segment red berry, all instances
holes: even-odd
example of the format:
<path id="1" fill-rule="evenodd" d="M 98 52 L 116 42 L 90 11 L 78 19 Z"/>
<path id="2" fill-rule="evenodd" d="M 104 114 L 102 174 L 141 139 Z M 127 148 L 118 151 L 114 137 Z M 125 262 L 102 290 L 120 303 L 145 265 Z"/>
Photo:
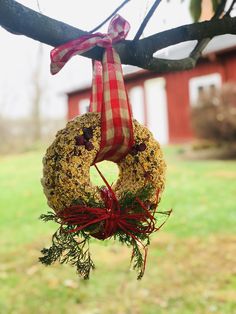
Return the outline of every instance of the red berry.
<path id="1" fill-rule="evenodd" d="M 138 145 L 138 151 L 142 152 L 143 151 L 146 149 L 146 144 L 144 143 L 142 143 Z"/>
<path id="2" fill-rule="evenodd" d="M 90 128 L 83 128 L 83 134 L 85 139 L 88 140 L 92 138 L 93 136 L 93 132 L 92 127 L 88 127 Z"/>
<path id="3" fill-rule="evenodd" d="M 137 151 L 136 147 L 132 147 L 130 151 L 130 154 L 133 155 L 133 156 L 138 154 L 138 149 Z"/>
<path id="4" fill-rule="evenodd" d="M 84 137 L 81 135 L 79 137 L 78 135 L 75 139 L 76 143 L 76 145 L 81 146 L 79 145 L 84 145 L 85 141 Z"/>
<path id="5" fill-rule="evenodd" d="M 85 148 L 89 151 L 93 150 L 94 149 L 94 145 L 90 142 L 85 142 Z"/>

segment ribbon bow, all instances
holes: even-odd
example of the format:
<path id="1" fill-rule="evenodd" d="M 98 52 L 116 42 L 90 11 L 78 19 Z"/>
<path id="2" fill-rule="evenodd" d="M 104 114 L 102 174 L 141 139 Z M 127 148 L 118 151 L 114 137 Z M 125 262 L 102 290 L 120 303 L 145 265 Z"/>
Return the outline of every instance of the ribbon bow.
<path id="1" fill-rule="evenodd" d="M 100 33 L 90 34 L 85 35 L 79 38 L 66 43 L 57 47 L 52 50 L 50 55 L 51 59 L 51 72 L 53 75 L 58 73 L 64 66 L 73 56 L 78 54 L 82 54 L 88 51 L 96 46 L 107 48 L 120 41 L 125 39 L 130 29 L 130 24 L 124 19 L 120 15 L 116 15 L 111 21 L 109 25 L 107 34 Z"/>
<path id="2" fill-rule="evenodd" d="M 165 223 L 167 219 L 165 219 L 157 228 L 155 225 L 156 221 L 155 216 L 156 211 L 150 212 L 148 207 L 136 196 L 136 201 L 141 209 L 141 211 L 137 211 L 134 203 L 125 208 L 121 208 L 118 200 L 113 190 L 99 169 L 94 165 L 106 186 L 100 190 L 102 199 L 104 203 L 104 207 L 91 207 L 84 205 L 73 205 L 58 212 L 57 211 L 57 216 L 60 220 L 61 226 L 66 225 L 71 227 L 72 229 L 65 231 L 69 233 L 75 233 L 91 226 L 98 226 L 98 230 L 90 234 L 92 236 L 100 240 L 104 240 L 117 234 L 117 232 L 122 232 L 131 238 L 133 242 L 142 247 L 144 254 L 143 263 L 140 267 L 140 273 L 138 277 L 140 279 L 144 273 L 146 264 L 147 254 L 147 247 L 149 242 L 145 243 L 144 242 L 146 238 L 147 240 L 150 234 L 160 229 Z M 168 218 L 172 211 L 172 210 L 164 212 L 158 212 L 161 214 L 165 214 Z M 159 201 L 159 190 L 157 190 L 156 197 L 157 204 Z M 133 253 L 131 259 L 132 262 L 134 255 L 134 245 L 133 247 Z"/>
<path id="3" fill-rule="evenodd" d="M 139 212 L 135 212 L 135 208 L 133 204 L 126 208 L 121 208 L 114 192 L 109 184 L 99 169 L 95 166 L 99 174 L 106 185 L 100 192 L 105 206 L 104 208 L 98 207 L 91 207 L 84 205 L 73 205 L 58 212 L 57 215 L 60 220 L 61 225 L 67 225 L 73 227 L 67 232 L 71 233 L 75 233 L 82 230 L 86 230 L 87 227 L 98 224 L 102 224 L 97 232 L 91 234 L 91 236 L 100 240 L 104 240 L 113 236 L 120 230 L 130 237 L 133 241 L 141 246 L 144 251 L 144 257 L 142 266 L 140 266 L 140 273 L 138 277 L 140 279 L 144 273 L 146 264 L 147 254 L 147 244 L 144 244 L 140 237 L 146 238 L 155 231 L 159 230 L 165 221 L 158 227 L 155 226 L 156 220 L 154 216 L 155 213 L 151 213 L 142 201 L 138 198 L 136 198 L 136 202 L 138 202 L 143 211 Z M 157 191 L 157 203 L 159 198 L 159 191 Z M 131 260 L 132 261 L 134 254 L 134 246 Z"/>
<path id="4" fill-rule="evenodd" d="M 133 145 L 134 139 L 130 105 L 123 79 L 123 74 L 119 56 L 111 45 L 126 38 L 130 27 L 129 23 L 117 14 L 111 21 L 108 30 L 107 34 L 98 33 L 86 35 L 62 45 L 56 48 L 51 51 L 51 73 L 54 74 L 58 73 L 70 58 L 77 54 L 81 54 L 97 46 L 105 48 L 102 63 L 99 61 L 93 61 L 93 78 L 91 99 L 89 112 L 101 112 L 101 140 L 100 149 L 95 159 L 94 163 L 105 159 L 117 162 L 125 156 Z"/>

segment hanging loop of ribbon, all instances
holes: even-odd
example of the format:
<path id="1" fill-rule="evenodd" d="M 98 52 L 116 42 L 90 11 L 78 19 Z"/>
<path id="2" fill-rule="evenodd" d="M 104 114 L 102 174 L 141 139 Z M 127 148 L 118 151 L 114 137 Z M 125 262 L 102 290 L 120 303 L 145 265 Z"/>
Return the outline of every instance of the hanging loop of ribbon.
<path id="1" fill-rule="evenodd" d="M 102 61 L 93 61 L 93 78 L 90 108 L 90 112 L 101 112 L 101 140 L 100 149 L 95 159 L 94 163 L 104 160 L 109 160 L 117 162 L 125 156 L 133 145 L 134 141 L 131 110 L 123 78 L 123 74 L 120 59 L 118 54 L 112 46 L 114 44 L 125 39 L 129 31 L 130 27 L 129 23 L 117 14 L 111 21 L 109 25 L 107 34 L 98 33 L 85 35 L 55 48 L 51 52 L 51 74 L 57 74 L 69 60 L 75 55 L 82 54 L 96 46 L 103 47 L 105 50 Z"/>

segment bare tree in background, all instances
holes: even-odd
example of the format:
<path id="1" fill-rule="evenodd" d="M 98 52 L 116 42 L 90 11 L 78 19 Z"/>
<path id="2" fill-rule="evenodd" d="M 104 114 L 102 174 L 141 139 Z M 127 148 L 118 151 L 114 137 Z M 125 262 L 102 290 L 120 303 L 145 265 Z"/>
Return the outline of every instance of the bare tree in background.
<path id="1" fill-rule="evenodd" d="M 32 76 L 33 92 L 33 96 L 31 112 L 32 128 L 32 134 L 33 140 L 34 142 L 38 142 L 40 140 L 41 136 L 41 128 L 40 109 L 40 105 L 42 96 L 42 92 L 40 84 L 40 78 L 41 70 L 43 55 L 43 47 L 42 43 L 39 43 L 38 48 L 36 59 L 36 63 L 34 71 Z"/>

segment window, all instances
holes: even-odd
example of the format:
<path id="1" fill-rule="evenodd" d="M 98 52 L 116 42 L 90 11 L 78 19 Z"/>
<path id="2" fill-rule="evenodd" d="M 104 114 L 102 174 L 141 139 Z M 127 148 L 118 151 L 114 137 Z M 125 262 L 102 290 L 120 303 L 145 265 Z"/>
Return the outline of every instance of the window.
<path id="1" fill-rule="evenodd" d="M 131 105 L 134 118 L 138 120 L 140 123 L 144 124 L 145 120 L 144 115 L 144 101 L 143 88 L 139 86 L 137 86 L 130 89 L 129 94 L 130 103 Z"/>
<path id="2" fill-rule="evenodd" d="M 79 105 L 79 109 L 78 111 L 80 115 L 88 112 L 89 111 L 89 107 L 90 101 L 87 97 L 87 99 L 83 99 L 79 100 L 78 107 Z"/>
<path id="3" fill-rule="evenodd" d="M 189 88 L 190 104 L 193 106 L 197 106 L 195 105 L 200 104 L 205 101 L 204 100 L 210 96 L 213 98 L 217 95 L 217 90 L 221 87 L 222 83 L 221 75 L 218 73 L 208 75 L 191 78 L 189 84 Z"/>

